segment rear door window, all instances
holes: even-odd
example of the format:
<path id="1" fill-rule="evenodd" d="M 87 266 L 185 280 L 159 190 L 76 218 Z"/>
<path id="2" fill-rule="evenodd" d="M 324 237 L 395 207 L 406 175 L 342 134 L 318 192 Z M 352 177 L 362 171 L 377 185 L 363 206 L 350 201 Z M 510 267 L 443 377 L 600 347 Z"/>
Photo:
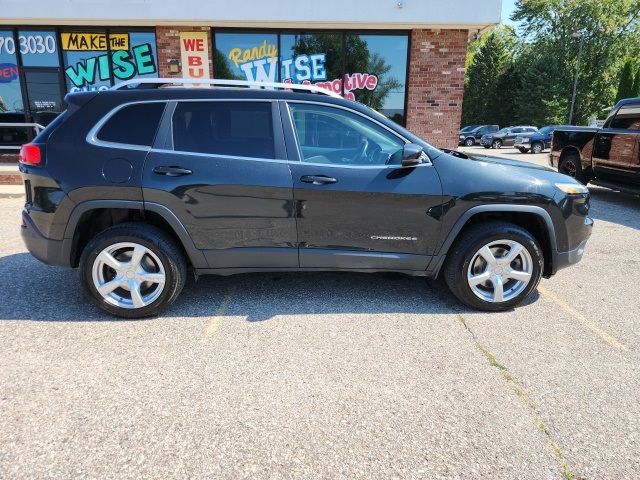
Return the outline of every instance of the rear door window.
<path id="1" fill-rule="evenodd" d="M 611 123 L 611 128 L 635 130 L 636 131 L 640 131 L 640 105 L 628 105 L 620 108 L 620 109 Z"/>
<path id="2" fill-rule="evenodd" d="M 151 103 L 143 103 L 128 105 L 119 110 L 109 118 L 102 128 L 98 132 L 97 139 L 103 141 L 122 144 L 151 147 L 165 106 L 165 102 L 153 102 Z"/>
<path id="3" fill-rule="evenodd" d="M 275 152 L 271 102 L 233 101 L 214 101 L 194 102 L 184 101 L 177 104 L 172 121 L 174 151 L 178 151 L 253 158 L 275 159 Z"/>

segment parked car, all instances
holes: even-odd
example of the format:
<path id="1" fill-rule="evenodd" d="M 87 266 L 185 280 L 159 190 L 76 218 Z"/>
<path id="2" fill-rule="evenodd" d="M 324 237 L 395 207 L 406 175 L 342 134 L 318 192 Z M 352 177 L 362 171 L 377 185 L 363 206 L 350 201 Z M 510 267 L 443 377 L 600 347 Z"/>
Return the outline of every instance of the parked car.
<path id="1" fill-rule="evenodd" d="M 482 135 L 480 142 L 486 149 L 491 148 L 498 149 L 504 146 L 513 146 L 517 136 L 529 133 L 533 133 L 539 130 L 535 127 L 531 126 L 515 126 L 504 128 L 495 133 Z"/>
<path id="2" fill-rule="evenodd" d="M 555 130 L 553 135 L 550 158 L 550 164 L 562 173 L 570 176 L 585 184 L 592 182 L 609 186 L 610 182 L 617 184 L 625 184 L 636 188 L 640 187 L 640 98 L 630 98 L 619 101 L 612 110 L 601 129 L 593 127 L 562 127 Z"/>
<path id="3" fill-rule="evenodd" d="M 562 127 L 557 125 L 549 125 L 542 128 L 536 132 L 520 135 L 514 140 L 514 147 L 518 149 L 521 153 L 525 153 L 529 151 L 532 153 L 538 154 L 551 146 L 551 142 L 554 130 Z"/>
<path id="4" fill-rule="evenodd" d="M 499 125 L 473 125 L 463 128 L 460 132 L 459 145 L 464 145 L 469 147 L 475 145 L 480 139 L 483 135 L 493 133 L 499 130 Z"/>
<path id="5" fill-rule="evenodd" d="M 13 126 L 0 126 L 0 146 L 8 147 L 9 146 L 17 147 L 32 140 L 35 136 L 31 127 Z M 25 117 L 24 113 L 16 112 L 0 112 L 0 124 L 7 124 L 5 123 L 16 124 L 25 123 Z"/>
<path id="6" fill-rule="evenodd" d="M 245 272 L 334 270 L 364 272 L 393 271 L 434 278 L 441 274 L 458 299 L 474 308 L 495 311 L 513 308 L 530 295 L 541 279 L 580 260 L 592 228 L 587 188 L 574 180 L 532 163 L 494 159 L 474 160 L 456 151 L 440 150 L 366 106 L 315 87 L 276 83 L 279 89 L 243 88 L 130 88 L 68 94 L 67 107 L 33 142 L 22 147 L 20 168 L 27 193 L 20 232 L 30 253 L 47 264 L 78 268 L 86 291 L 98 306 L 111 314 L 132 318 L 155 315 L 174 302 L 184 286 L 187 273 L 226 275 Z M 316 93 L 292 91 L 303 87 Z"/>

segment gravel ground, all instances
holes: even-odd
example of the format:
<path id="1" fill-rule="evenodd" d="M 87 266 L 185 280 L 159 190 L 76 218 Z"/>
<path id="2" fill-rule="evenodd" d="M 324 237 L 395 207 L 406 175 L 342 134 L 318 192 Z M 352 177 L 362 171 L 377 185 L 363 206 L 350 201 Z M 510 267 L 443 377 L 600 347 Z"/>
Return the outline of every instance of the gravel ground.
<path id="1" fill-rule="evenodd" d="M 141 321 L 118 321 L 104 315 L 84 299 L 75 271 L 44 266 L 27 254 L 17 233 L 21 199 L 3 199 L 0 208 L 0 285 L 4 300 L 0 304 L 0 478 L 81 477 L 104 478 L 160 477 L 281 478 L 485 478 L 499 479 L 634 478 L 640 470 L 640 339 L 636 327 L 639 315 L 640 200 L 594 187 L 592 212 L 597 222 L 583 262 L 544 282 L 527 305 L 499 315 L 474 312 L 461 307 L 441 283 L 395 275 L 327 274 L 260 274 L 205 278 L 188 284 L 176 305 L 161 318 Z"/>

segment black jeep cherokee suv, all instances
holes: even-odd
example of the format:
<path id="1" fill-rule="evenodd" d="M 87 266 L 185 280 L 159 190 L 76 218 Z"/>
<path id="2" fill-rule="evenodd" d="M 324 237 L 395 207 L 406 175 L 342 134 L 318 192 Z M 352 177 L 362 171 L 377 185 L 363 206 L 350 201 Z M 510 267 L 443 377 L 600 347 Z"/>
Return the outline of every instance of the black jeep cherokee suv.
<path id="1" fill-rule="evenodd" d="M 330 270 L 369 272 L 392 271 L 435 278 L 440 272 L 453 292 L 465 304 L 483 310 L 506 310 L 520 303 L 535 289 L 540 279 L 580 260 L 592 227 L 587 189 L 571 178 L 528 163 L 470 158 L 458 153 L 439 150 L 362 104 L 322 94 L 285 89 L 218 88 L 134 88 L 67 95 L 68 109 L 28 145 L 23 146 L 20 166 L 26 190 L 26 202 L 22 217 L 22 237 L 31 254 L 47 264 L 79 268 L 83 284 L 96 304 L 111 314 L 129 318 L 155 315 L 174 302 L 183 287 L 188 268 L 197 275 L 271 271 Z"/>

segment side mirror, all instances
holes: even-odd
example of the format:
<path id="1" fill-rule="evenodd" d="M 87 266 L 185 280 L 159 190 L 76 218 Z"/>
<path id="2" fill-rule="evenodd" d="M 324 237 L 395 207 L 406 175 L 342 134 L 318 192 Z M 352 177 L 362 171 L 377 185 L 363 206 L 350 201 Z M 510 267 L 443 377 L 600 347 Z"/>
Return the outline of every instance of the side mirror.
<path id="1" fill-rule="evenodd" d="M 402 166 L 415 166 L 421 164 L 422 162 L 423 147 L 419 145 L 410 143 L 404 145 L 403 149 L 402 158 L 401 162 Z"/>

